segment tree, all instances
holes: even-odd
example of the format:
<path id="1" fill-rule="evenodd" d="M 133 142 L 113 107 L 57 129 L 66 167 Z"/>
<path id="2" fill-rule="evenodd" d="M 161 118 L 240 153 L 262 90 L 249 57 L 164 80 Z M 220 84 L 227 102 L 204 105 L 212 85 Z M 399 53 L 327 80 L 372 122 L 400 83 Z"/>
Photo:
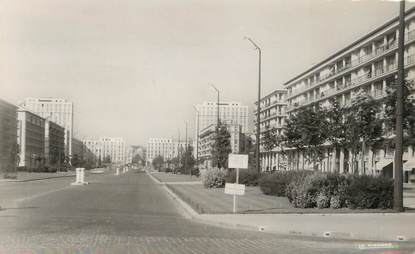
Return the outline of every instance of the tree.
<path id="1" fill-rule="evenodd" d="M 378 148 L 382 142 L 382 121 L 379 116 L 381 106 L 380 101 L 376 100 L 366 93 L 361 90 L 352 101 L 351 106 L 347 108 L 347 113 L 345 118 L 346 138 L 346 145 L 352 152 L 352 165 L 351 169 L 354 174 L 359 172 L 355 170 L 356 164 L 356 156 L 359 151 L 361 151 L 361 157 L 362 173 L 364 173 L 364 156 L 366 149 L 366 145 L 370 146 L 372 150 Z"/>
<path id="2" fill-rule="evenodd" d="M 160 155 L 159 155 L 153 159 L 152 164 L 155 169 L 159 171 L 161 170 L 164 164 L 164 158 Z"/>
<path id="3" fill-rule="evenodd" d="M 108 155 L 104 157 L 103 162 L 104 163 L 108 164 L 111 163 L 111 157 L 112 156 Z"/>
<path id="4" fill-rule="evenodd" d="M 328 149 L 328 157 L 330 161 L 330 159 L 333 151 L 336 155 L 340 148 L 341 149 L 347 148 L 346 147 L 347 142 L 346 137 L 346 133 L 347 131 L 344 119 L 347 112 L 346 108 L 342 106 L 337 98 L 332 98 L 330 101 L 330 105 L 326 112 L 327 123 L 330 128 L 327 129 L 327 140 L 333 148 L 332 150 Z"/>
<path id="5" fill-rule="evenodd" d="M 411 95 L 411 91 L 415 86 L 413 80 L 409 81 L 405 80 L 403 87 L 403 121 L 404 139 L 404 143 L 414 145 L 415 143 L 415 99 L 409 95 Z M 384 112 L 385 124 L 389 132 L 395 133 L 396 117 L 395 113 L 396 113 L 397 87 L 397 80 L 395 79 L 388 84 L 388 86 L 386 90 L 387 96 L 384 98 L 385 108 Z"/>
<path id="6" fill-rule="evenodd" d="M 136 154 L 132 159 L 132 163 L 139 164 L 144 164 L 144 158 L 142 158 L 140 154 Z"/>
<path id="7" fill-rule="evenodd" d="M 271 128 L 267 127 L 262 138 L 262 144 L 264 148 L 265 151 L 269 152 L 278 147 L 280 151 L 277 154 L 277 162 L 279 168 L 280 155 L 280 152 L 284 153 L 283 145 L 284 143 L 284 138 L 280 135 L 278 135 L 278 133 L 277 128 L 273 127 Z"/>
<path id="8" fill-rule="evenodd" d="M 316 162 L 320 162 L 324 157 L 324 149 L 323 145 L 327 139 L 327 133 L 328 127 L 327 122 L 326 111 L 317 104 L 301 110 L 287 118 L 285 129 L 286 143 L 288 147 L 296 148 L 297 152 L 297 171 L 299 168 L 299 152 L 302 152 L 307 158 L 307 160 L 313 162 L 313 167 Z"/>
<path id="9" fill-rule="evenodd" d="M 228 155 L 232 152 L 230 141 L 230 134 L 228 130 L 227 129 L 226 125 L 220 125 L 220 126 L 216 128 L 216 132 L 214 141 L 212 145 L 212 165 L 221 168 L 227 168 Z"/>
<path id="10" fill-rule="evenodd" d="M 182 165 L 181 169 L 181 173 L 184 174 L 191 172 L 195 164 L 195 159 L 193 155 L 193 147 L 190 145 L 188 145 L 182 155 L 181 160 L 181 165 Z"/>

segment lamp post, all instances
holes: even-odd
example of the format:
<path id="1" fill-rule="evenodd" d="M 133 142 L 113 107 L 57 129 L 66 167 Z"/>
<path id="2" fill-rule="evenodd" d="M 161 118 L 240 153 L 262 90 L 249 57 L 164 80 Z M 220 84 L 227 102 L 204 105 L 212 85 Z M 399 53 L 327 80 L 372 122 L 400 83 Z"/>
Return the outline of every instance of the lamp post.
<path id="1" fill-rule="evenodd" d="M 188 127 L 188 123 L 189 122 L 185 121 L 185 142 L 184 159 L 184 170 L 186 170 L 187 166 L 187 158 L 188 160 L 187 156 L 188 144 L 187 131 Z M 191 175 L 191 168 L 190 170 L 190 177 Z"/>
<path id="2" fill-rule="evenodd" d="M 197 114 L 197 118 L 196 131 L 196 165 L 198 168 L 199 156 L 199 119 L 200 113 L 198 109 L 193 105 L 193 107 L 195 110 Z"/>
<path id="3" fill-rule="evenodd" d="M 396 112 L 396 137 L 395 142 L 396 146 L 395 150 L 394 167 L 394 201 L 393 205 L 395 210 L 399 212 L 404 211 L 403 202 L 403 174 L 402 170 L 403 166 L 402 158 L 403 154 L 403 88 L 405 80 L 404 79 L 404 41 L 405 19 L 405 0 L 400 0 L 399 28 L 398 26 L 399 33 L 398 44 L 398 72 L 397 89 Z"/>
<path id="4" fill-rule="evenodd" d="M 216 90 L 217 94 L 217 128 L 219 128 L 220 122 L 219 108 L 220 98 L 220 92 L 213 84 L 209 85 L 214 89 Z"/>
<path id="5" fill-rule="evenodd" d="M 244 39 L 246 39 L 252 43 L 255 48 L 258 52 L 258 61 L 259 59 L 258 66 L 258 88 L 257 109 L 257 114 L 256 133 L 256 163 L 257 171 L 260 172 L 260 121 L 260 110 L 261 90 L 261 61 L 262 53 L 261 49 L 252 39 L 248 37 L 244 37 Z"/>
<path id="6" fill-rule="evenodd" d="M 219 112 L 220 95 L 220 91 L 213 85 L 211 83 L 211 87 L 216 90 L 217 94 L 217 120 L 216 133 L 217 137 L 215 138 L 218 138 L 219 132 L 220 119 Z M 217 167 L 220 168 L 220 163 L 218 159 L 217 162 Z"/>

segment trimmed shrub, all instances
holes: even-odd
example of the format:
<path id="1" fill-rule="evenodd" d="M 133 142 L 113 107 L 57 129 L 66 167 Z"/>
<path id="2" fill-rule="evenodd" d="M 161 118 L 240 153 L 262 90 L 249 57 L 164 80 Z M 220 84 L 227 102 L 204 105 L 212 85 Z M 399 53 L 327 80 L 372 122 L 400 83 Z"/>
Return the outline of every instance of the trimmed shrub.
<path id="1" fill-rule="evenodd" d="M 323 209 L 321 208 L 326 208 L 330 207 L 331 197 L 327 191 L 322 191 L 318 193 L 316 199 L 316 203 L 318 208 Z"/>
<path id="2" fill-rule="evenodd" d="M 339 195 L 333 195 L 335 196 L 331 196 L 330 201 L 330 208 L 337 209 L 341 208 L 343 206 L 344 202 L 342 203 L 341 199 Z"/>
<path id="3" fill-rule="evenodd" d="M 287 187 L 291 182 L 295 181 L 299 178 L 302 178 L 303 176 L 311 173 L 311 171 L 276 171 L 274 172 L 261 175 L 258 180 L 261 191 L 266 195 L 285 196 L 287 195 Z"/>
<path id="4" fill-rule="evenodd" d="M 351 181 L 350 185 L 346 188 L 346 196 L 347 206 L 352 209 L 369 209 L 378 208 L 385 209 L 392 208 L 393 204 L 393 180 L 391 179 L 380 176 L 372 176 L 364 175 L 360 176 L 356 175 L 351 177 Z"/>
<path id="5" fill-rule="evenodd" d="M 257 186 L 260 175 L 259 173 L 253 170 L 246 170 L 241 169 L 240 171 L 239 169 L 239 183 L 242 184 L 249 186 Z M 229 183 L 235 183 L 236 181 L 236 170 L 229 170 L 227 175 L 226 176 L 226 182 Z"/>
<path id="6" fill-rule="evenodd" d="M 214 168 L 208 169 L 201 171 L 201 178 L 202 182 L 206 189 L 207 188 L 220 188 L 224 186 L 225 184 L 226 170 L 222 168 L 218 168 Z"/>

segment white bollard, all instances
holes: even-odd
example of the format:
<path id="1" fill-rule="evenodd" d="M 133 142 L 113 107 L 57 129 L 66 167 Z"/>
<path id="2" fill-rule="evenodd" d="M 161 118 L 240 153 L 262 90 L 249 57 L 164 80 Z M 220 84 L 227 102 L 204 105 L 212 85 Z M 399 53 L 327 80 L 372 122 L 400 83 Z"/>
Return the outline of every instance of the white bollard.
<path id="1" fill-rule="evenodd" d="M 85 169 L 83 168 L 76 168 L 76 181 L 70 185 L 85 185 L 89 183 L 87 182 L 85 182 Z"/>

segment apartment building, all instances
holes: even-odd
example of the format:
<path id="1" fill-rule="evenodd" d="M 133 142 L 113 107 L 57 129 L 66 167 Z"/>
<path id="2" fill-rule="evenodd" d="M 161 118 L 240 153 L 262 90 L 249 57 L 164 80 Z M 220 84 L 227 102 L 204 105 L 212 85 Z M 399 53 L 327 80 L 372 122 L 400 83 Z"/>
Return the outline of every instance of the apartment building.
<path id="1" fill-rule="evenodd" d="M 105 158 L 110 158 L 111 163 L 121 165 L 125 164 L 127 159 L 126 154 L 126 146 L 125 142 L 123 138 L 115 137 L 102 137 L 96 140 L 86 139 L 82 141 L 86 148 L 92 153 L 99 159 L 103 162 Z"/>
<path id="2" fill-rule="evenodd" d="M 209 168 L 213 166 L 212 163 L 212 148 L 216 135 L 216 124 L 211 124 L 205 128 L 200 131 L 199 138 L 199 159 L 205 167 Z M 245 152 L 246 144 L 246 134 L 242 133 L 242 126 L 235 124 L 226 125 L 228 131 L 230 135 L 230 140 L 229 138 L 232 153 L 237 154 Z"/>
<path id="3" fill-rule="evenodd" d="M 16 113 L 17 107 L 1 99 L 0 100 L 0 172 L 3 173 L 11 172 L 15 172 L 17 161 L 18 150 L 17 141 L 17 111 Z"/>
<path id="4" fill-rule="evenodd" d="M 17 118 L 18 122 L 17 127 L 17 141 L 19 148 L 19 162 L 18 164 L 20 167 L 35 168 L 43 167 L 45 164 L 45 119 L 31 112 L 24 109 L 17 109 Z"/>
<path id="5" fill-rule="evenodd" d="M 260 99 L 260 138 L 262 139 L 264 134 L 269 131 L 273 131 L 275 135 L 283 135 L 283 127 L 287 116 L 286 111 L 287 105 L 286 100 L 287 90 L 283 89 L 277 89 Z M 278 170 L 283 162 L 284 157 L 280 156 L 279 148 L 276 148 L 271 151 L 266 151 L 262 145 L 260 147 L 260 153 L 261 167 L 263 171 L 274 170 Z M 255 117 L 254 121 L 255 127 L 255 132 L 256 134 L 257 112 L 257 102 L 255 102 L 255 108 L 254 113 Z"/>
<path id="6" fill-rule="evenodd" d="M 98 161 L 103 159 L 103 146 L 101 141 L 93 139 L 83 139 L 82 142 L 85 148 L 85 154 L 86 158 L 91 159 L 91 157 L 94 157 L 95 159 L 95 166 L 98 166 Z M 90 155 L 92 154 L 93 156 Z"/>
<path id="7" fill-rule="evenodd" d="M 294 113 L 301 108 L 307 107 L 314 103 L 318 103 L 323 106 L 330 106 L 330 99 L 335 98 L 343 105 L 350 105 L 353 98 L 359 93 L 363 91 L 375 98 L 385 97 L 387 85 L 397 77 L 397 61 L 398 55 L 397 50 L 399 34 L 398 29 L 398 18 L 394 18 L 376 29 L 296 76 L 283 84 L 287 92 L 286 98 L 288 114 Z M 404 66 L 407 80 L 413 80 L 415 76 L 415 8 L 407 10 L 404 38 L 405 44 L 405 53 Z M 385 149 L 373 155 L 369 148 L 365 155 L 365 165 L 359 165 L 359 172 L 376 174 L 383 173 L 387 168 L 391 173 L 391 164 L 393 160 L 393 151 Z M 323 171 L 335 171 L 343 173 L 350 172 L 351 158 L 350 151 L 342 150 L 333 152 L 316 168 Z M 288 151 L 289 168 L 294 168 L 296 151 Z M 408 147 L 403 159 L 408 162 L 413 159 L 414 153 L 412 147 Z M 301 168 L 311 168 L 300 154 Z"/>
<path id="8" fill-rule="evenodd" d="M 65 137 L 65 129 L 61 126 L 47 119 L 44 121 L 45 125 L 45 153 L 44 151 L 45 159 L 45 165 L 50 166 L 56 166 L 60 165 L 64 162 L 65 156 L 65 147 L 64 143 Z"/>
<path id="9" fill-rule="evenodd" d="M 72 149 L 73 127 L 73 103 L 64 99 L 52 98 L 27 98 L 22 101 L 19 106 L 55 123 L 65 128 L 65 155 L 72 157 Z"/>
<path id="10" fill-rule="evenodd" d="M 241 125 L 241 132 L 245 134 L 249 132 L 249 111 L 248 106 L 244 106 L 239 102 L 219 102 L 219 118 L 221 123 L 229 125 Z M 218 102 L 204 102 L 195 106 L 196 110 L 195 121 L 195 126 L 199 126 L 195 130 L 195 140 L 197 140 L 197 136 L 200 132 L 202 130 L 213 124 L 216 125 L 218 120 Z M 198 143 L 195 143 L 195 150 L 197 150 Z M 199 133 L 196 133 L 198 129 Z"/>
<path id="11" fill-rule="evenodd" d="M 190 145 L 192 141 L 189 138 L 186 143 L 185 137 L 183 140 L 178 140 L 162 138 L 150 138 L 147 143 L 146 152 L 146 164 L 151 166 L 152 160 L 158 156 L 162 156 L 165 160 L 172 159 L 176 157 L 185 150 L 186 144 Z"/>

